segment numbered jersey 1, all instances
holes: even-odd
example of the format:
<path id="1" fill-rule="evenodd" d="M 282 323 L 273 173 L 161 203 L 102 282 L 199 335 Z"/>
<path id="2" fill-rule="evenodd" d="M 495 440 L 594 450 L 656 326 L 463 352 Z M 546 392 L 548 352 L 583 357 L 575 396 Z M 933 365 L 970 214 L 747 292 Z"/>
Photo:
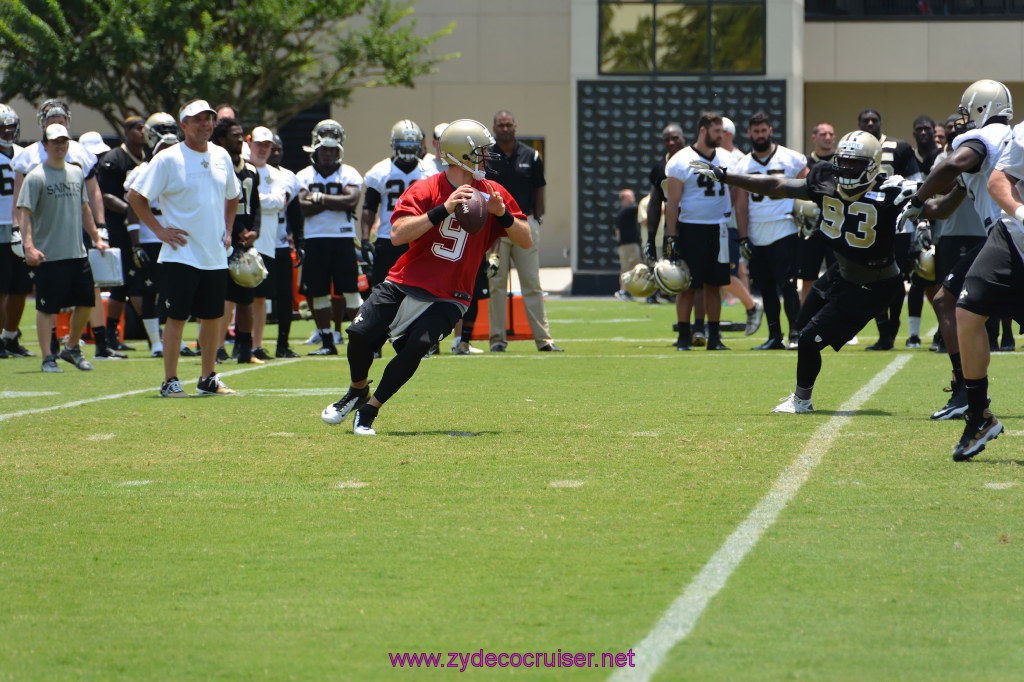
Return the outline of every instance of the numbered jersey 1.
<path id="1" fill-rule="evenodd" d="M 381 201 L 379 209 L 379 225 L 377 231 L 377 238 L 390 238 L 391 226 L 391 217 L 401 195 L 414 183 L 424 179 L 435 173 L 423 163 L 419 162 L 407 173 L 397 166 L 392 159 L 388 158 L 374 165 L 365 177 L 365 188 L 374 190 L 380 195 Z"/>
<path id="2" fill-rule="evenodd" d="M 400 257 L 387 276 L 388 281 L 422 290 L 439 299 L 466 305 L 470 303 L 477 271 L 485 253 L 498 238 L 505 236 L 506 232 L 492 215 L 481 232 L 471 234 L 464 230 L 450 214 L 446 219 L 410 243 L 410 249 Z M 413 184 L 400 198 L 392 215 L 392 221 L 407 216 L 420 216 L 444 202 L 454 190 L 445 173 L 440 173 Z M 495 190 L 501 194 L 506 208 L 516 219 L 525 220 L 525 216 L 509 192 L 496 181 L 473 181 L 472 186 L 487 196 Z"/>
<path id="3" fill-rule="evenodd" d="M 712 157 L 704 157 L 691 145 L 676 153 L 666 165 L 666 177 L 679 179 L 683 184 L 683 190 L 679 205 L 679 221 L 685 223 L 708 224 L 718 225 L 728 221 L 732 212 L 731 198 L 728 187 L 693 170 L 690 166 L 691 161 L 699 159 L 713 163 L 728 170 L 733 170 L 733 159 L 729 152 L 718 147 Z"/>
<path id="4" fill-rule="evenodd" d="M 339 195 L 344 193 L 344 187 L 351 186 L 361 187 L 363 177 L 351 166 L 343 164 L 338 170 L 326 178 L 320 175 L 312 164 L 298 172 L 297 178 L 302 188 L 310 192 L 319 192 L 330 195 Z M 325 210 L 317 214 L 305 217 L 305 238 L 326 237 L 355 237 L 355 210 L 334 211 Z"/>
<path id="5" fill-rule="evenodd" d="M 885 178 L 880 173 L 871 188 L 855 200 L 846 199 L 840 195 L 831 165 L 820 163 L 812 166 L 807 179 L 811 200 L 820 206 L 822 211 L 820 231 L 834 251 L 857 263 L 870 267 L 878 267 L 880 263 L 894 259 L 894 241 L 896 229 L 896 220 L 901 210 L 892 203 L 901 190 L 896 186 L 881 189 Z"/>

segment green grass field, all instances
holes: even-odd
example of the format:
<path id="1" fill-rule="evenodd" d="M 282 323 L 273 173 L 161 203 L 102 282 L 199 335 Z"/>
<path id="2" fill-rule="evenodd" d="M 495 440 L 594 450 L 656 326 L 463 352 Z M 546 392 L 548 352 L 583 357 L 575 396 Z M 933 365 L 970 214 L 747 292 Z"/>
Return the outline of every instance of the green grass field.
<path id="1" fill-rule="evenodd" d="M 394 669 L 388 653 L 446 652 L 625 652 L 635 647 L 846 401 L 901 354 L 910 358 L 845 424 L 817 467 L 657 669 L 658 680 L 1018 680 L 1024 678 L 1024 473 L 1022 467 L 1024 352 L 994 355 L 989 390 L 1006 432 L 971 463 L 954 464 L 950 456 L 963 422 L 931 422 L 927 416 L 947 399 L 948 360 L 926 350 L 864 353 L 875 328 L 865 329 L 861 345 L 825 355 L 811 416 L 768 414 L 794 385 L 796 352 L 750 353 L 766 336 L 726 335 L 733 352 L 676 352 L 671 346 L 674 309 L 611 300 L 551 299 L 547 310 L 562 354 L 536 353 L 532 342 L 512 342 L 509 353 L 452 357 L 448 343 L 379 414 L 376 439 L 353 436 L 350 422 L 329 428 L 318 415 L 348 384 L 345 357 L 272 362 L 258 369 L 224 364 L 225 381 L 240 395 L 172 400 L 158 398 L 161 364 L 137 351 L 129 361 L 98 363 L 92 373 L 41 374 L 37 358 L 0 363 L 0 680 L 141 680 L 608 679 L 611 669 L 498 667 L 438 670 Z M 194 393 L 199 359 L 182 359 L 181 377 Z M 293 325 L 293 345 L 306 336 L 312 323 Z"/>

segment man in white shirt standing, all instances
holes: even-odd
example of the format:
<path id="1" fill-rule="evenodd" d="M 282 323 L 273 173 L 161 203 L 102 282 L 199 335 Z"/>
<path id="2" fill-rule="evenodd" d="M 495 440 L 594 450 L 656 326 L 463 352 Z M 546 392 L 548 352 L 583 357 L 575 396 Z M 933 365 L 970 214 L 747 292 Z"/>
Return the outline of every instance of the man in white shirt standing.
<path id="1" fill-rule="evenodd" d="M 200 320 L 199 342 L 202 349 L 202 373 L 197 386 L 199 394 L 227 394 L 235 392 L 225 386 L 214 370 L 219 331 L 219 319 L 223 314 L 228 275 L 226 249 L 241 190 L 228 151 L 209 143 L 216 113 L 205 100 L 194 100 L 185 104 L 179 112 L 179 120 L 184 142 L 158 153 L 128 191 L 127 199 L 138 217 L 164 243 L 159 258 L 163 272 L 161 298 L 167 318 L 163 336 L 165 379 L 159 392 L 166 397 L 186 397 L 177 375 L 177 366 L 182 335 L 187 321 L 192 314 Z M 160 203 L 166 228 L 152 214 L 149 202 L 157 197 Z"/>
<path id="2" fill-rule="evenodd" d="M 751 275 L 763 298 L 764 315 L 768 328 L 768 340 L 763 344 L 755 346 L 753 350 L 783 350 L 787 348 L 781 328 L 780 313 L 782 309 L 777 292 L 782 291 L 782 302 L 790 327 L 790 340 L 795 348 L 799 333 L 794 327 L 800 309 L 800 301 L 796 286 L 797 260 L 799 241 L 797 226 L 792 217 L 793 199 L 777 199 L 740 190 L 736 197 L 736 214 L 740 245 L 750 263 Z M 761 174 L 797 179 L 805 177 L 808 173 L 806 157 L 802 154 L 777 144 L 772 140 L 773 128 L 770 118 L 761 111 L 750 116 L 747 133 L 754 149 L 737 163 L 736 172 L 756 175 Z"/>

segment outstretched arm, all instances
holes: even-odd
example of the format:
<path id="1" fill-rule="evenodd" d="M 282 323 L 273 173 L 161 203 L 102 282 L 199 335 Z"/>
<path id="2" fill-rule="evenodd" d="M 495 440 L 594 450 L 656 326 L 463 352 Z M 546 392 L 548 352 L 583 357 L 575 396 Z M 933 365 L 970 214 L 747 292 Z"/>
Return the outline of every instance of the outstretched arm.
<path id="1" fill-rule="evenodd" d="M 811 198 L 805 179 L 793 179 L 779 176 L 730 173 L 717 165 L 701 160 L 694 160 L 690 162 L 691 168 L 702 174 L 719 182 L 745 190 L 752 193 L 759 194 L 775 198 L 788 198 L 809 200 Z"/>

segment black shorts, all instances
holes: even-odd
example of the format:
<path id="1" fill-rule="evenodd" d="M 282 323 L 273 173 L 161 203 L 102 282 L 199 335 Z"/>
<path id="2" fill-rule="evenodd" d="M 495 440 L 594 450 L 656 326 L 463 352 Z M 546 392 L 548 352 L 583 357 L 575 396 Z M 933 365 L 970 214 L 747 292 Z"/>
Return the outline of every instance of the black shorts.
<path id="1" fill-rule="evenodd" d="M 354 241 L 350 238 L 313 238 L 305 240 L 305 259 L 302 270 L 302 282 L 301 291 L 308 298 L 330 295 L 333 287 L 335 296 L 358 292 L 358 272 Z"/>
<path id="2" fill-rule="evenodd" d="M 252 304 L 255 297 L 255 288 L 244 287 L 237 284 L 229 274 L 227 281 L 227 286 L 225 294 L 225 300 L 241 305 L 245 305 Z"/>
<path id="3" fill-rule="evenodd" d="M 821 307 L 801 333 L 801 337 L 808 336 L 817 343 L 830 346 L 837 352 L 882 311 L 904 286 L 902 278 L 898 276 L 866 284 L 855 284 L 842 278 L 837 265 L 833 265 L 813 285 L 814 290 L 825 299 L 825 304 Z"/>
<path id="4" fill-rule="evenodd" d="M 407 295 L 396 285 L 386 280 L 373 289 L 369 297 L 361 306 L 355 320 L 346 330 L 349 335 L 358 334 L 368 339 L 375 349 L 381 347 L 388 338 L 390 325 L 398 314 L 400 305 Z M 451 333 L 455 325 L 462 316 L 462 311 L 455 303 L 443 302 L 433 302 L 410 326 L 402 338 L 421 338 L 424 334 L 433 341 L 439 341 Z M 400 338 L 395 344 L 396 349 L 401 350 Z"/>
<path id="5" fill-rule="evenodd" d="M 261 254 L 264 264 L 267 269 L 268 273 L 265 279 L 256 287 L 252 289 L 254 298 L 272 299 L 275 297 L 277 278 L 277 266 L 275 258 Z"/>
<path id="6" fill-rule="evenodd" d="M 695 289 L 706 285 L 715 286 L 727 286 L 730 282 L 729 263 L 718 263 L 720 248 L 720 225 L 692 224 L 680 222 L 677 225 L 678 243 L 681 256 L 689 268 L 691 276 L 690 288 Z"/>
<path id="7" fill-rule="evenodd" d="M 798 247 L 798 268 L 797 275 L 799 279 L 810 281 L 817 280 L 821 274 L 822 264 L 829 250 L 827 240 L 816 231 L 810 237 L 805 239 L 801 238 Z"/>
<path id="8" fill-rule="evenodd" d="M 957 260 L 953 264 L 949 271 L 942 280 L 942 286 L 950 292 L 955 298 L 959 295 L 963 287 L 967 275 L 987 241 L 983 239 Z"/>
<path id="9" fill-rule="evenodd" d="M 229 277 L 227 269 L 203 270 L 184 264 L 172 262 L 160 264 L 159 273 L 162 280 L 160 311 L 168 318 L 176 320 L 188 320 L 191 315 L 200 320 L 221 318 L 224 314 L 224 304 Z"/>
<path id="10" fill-rule="evenodd" d="M 729 236 L 729 267 L 730 275 L 735 276 L 739 276 L 739 268 L 741 253 L 738 228 L 728 228 Z"/>
<path id="11" fill-rule="evenodd" d="M 43 261 L 37 266 L 30 268 L 30 273 L 36 289 L 36 310 L 48 314 L 59 313 L 61 309 L 72 307 L 93 307 L 95 303 L 95 295 L 93 275 L 87 258 L 50 261 Z"/>
<path id="12" fill-rule="evenodd" d="M 983 236 L 943 236 L 936 241 L 935 248 L 936 275 L 937 281 L 942 282 L 953 269 L 956 263 L 969 252 L 983 244 L 987 238 Z"/>
<path id="13" fill-rule="evenodd" d="M 275 297 L 279 300 L 292 301 L 294 288 L 293 281 L 294 268 L 292 257 L 292 250 L 290 246 L 278 247 L 275 252 L 275 264 L 276 268 L 275 275 L 276 292 Z"/>
<path id="14" fill-rule="evenodd" d="M 0 243 L 0 295 L 7 294 L 26 295 L 32 291 L 32 280 L 29 275 L 29 269 L 24 260 L 16 255 L 11 249 L 9 243 Z"/>
<path id="15" fill-rule="evenodd" d="M 1024 320 L 1024 298 L 1020 295 L 1024 287 L 1024 262 L 1004 224 L 1001 220 L 992 229 L 987 239 L 967 273 L 956 305 L 976 314 L 988 317 L 1011 317 L 1019 322 Z"/>
<path id="16" fill-rule="evenodd" d="M 138 269 L 129 255 L 129 262 L 125 264 L 127 276 L 126 278 L 129 289 L 129 294 L 142 296 L 158 294 L 161 280 L 159 273 L 162 265 L 157 262 L 162 247 L 162 243 L 144 243 L 139 245 L 149 257 L 149 263 Z"/>
<path id="17" fill-rule="evenodd" d="M 775 295 L 778 288 L 784 289 L 788 287 L 795 290 L 795 282 L 800 238 L 794 234 L 782 238 L 765 246 L 753 246 L 753 258 L 750 264 L 750 274 L 755 284 L 764 296 Z"/>
<path id="18" fill-rule="evenodd" d="M 377 238 L 374 243 L 374 261 L 371 278 L 369 283 L 371 287 L 374 287 L 385 279 L 391 268 L 397 261 L 409 248 L 409 244 L 398 245 L 394 245 L 389 238 Z"/>

